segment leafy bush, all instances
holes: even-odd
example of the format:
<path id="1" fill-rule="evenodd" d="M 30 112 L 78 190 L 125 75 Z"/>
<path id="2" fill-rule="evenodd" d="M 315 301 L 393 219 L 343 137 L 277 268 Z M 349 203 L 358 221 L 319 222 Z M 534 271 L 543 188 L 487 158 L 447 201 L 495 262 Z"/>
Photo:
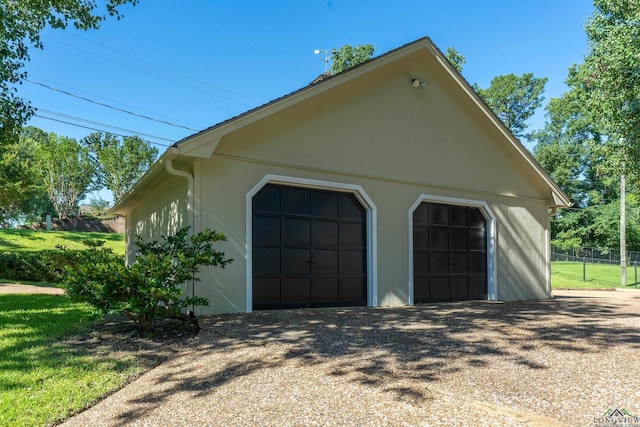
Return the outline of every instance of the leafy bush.
<path id="1" fill-rule="evenodd" d="M 60 283 L 63 279 L 66 273 L 67 267 L 74 268 L 85 256 L 85 250 L 69 250 L 61 246 L 57 246 L 58 250 L 47 250 L 36 252 L 4 252 L 0 253 L 0 277 L 5 279 L 44 282 Z M 105 242 L 98 240 L 87 240 L 82 243 L 95 249 L 102 247 Z M 121 264 L 125 260 L 122 256 L 113 255 Z"/>
<path id="2" fill-rule="evenodd" d="M 180 315 L 184 309 L 190 306 L 208 305 L 208 299 L 199 297 L 186 297 L 179 285 L 191 280 L 198 281 L 196 274 L 201 266 L 218 266 L 222 268 L 233 260 L 225 258 L 224 253 L 214 249 L 213 244 L 227 239 L 220 233 L 206 229 L 188 238 L 189 227 L 178 230 L 174 236 L 163 236 L 162 241 L 142 242 L 139 236 L 136 245 L 138 249 L 135 261 L 131 266 L 127 266 L 107 249 L 95 247 L 87 250 L 84 257 L 75 268 L 69 269 L 64 284 L 68 295 L 75 300 L 89 303 L 104 313 L 117 313 L 126 315 L 136 322 L 140 330 L 147 330 L 153 327 L 154 321 L 157 317 Z"/>

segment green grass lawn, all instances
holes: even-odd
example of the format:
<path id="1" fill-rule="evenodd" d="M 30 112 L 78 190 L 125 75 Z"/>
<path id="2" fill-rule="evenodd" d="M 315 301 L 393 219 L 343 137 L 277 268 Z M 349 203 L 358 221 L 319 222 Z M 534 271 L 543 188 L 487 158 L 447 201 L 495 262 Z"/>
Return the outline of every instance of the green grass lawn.
<path id="1" fill-rule="evenodd" d="M 130 358 L 115 358 L 107 354 L 100 356 L 91 356 L 84 347 L 67 344 L 61 338 L 88 326 L 95 320 L 89 305 L 73 303 L 64 296 L 48 295 L 0 295 L 0 426 L 34 426 L 49 425 L 89 405 L 108 392 L 122 386 L 130 375 L 139 370 L 135 361 Z"/>
<path id="2" fill-rule="evenodd" d="M 620 280 L 620 267 L 616 265 L 592 264 L 586 264 L 586 281 L 583 281 L 583 263 L 579 262 L 556 261 L 551 263 L 551 277 L 552 287 L 558 289 L 564 289 L 569 288 L 576 289 L 616 288 L 621 287 Z M 634 266 L 627 266 L 627 288 L 635 288 L 634 277 Z"/>
<path id="3" fill-rule="evenodd" d="M 105 240 L 105 247 L 111 248 L 115 254 L 124 255 L 124 235 L 116 233 L 84 232 L 58 231 L 27 230 L 17 229 L 0 229 L 0 251 L 12 252 L 31 251 L 51 250 L 55 249 L 57 245 L 62 245 L 69 249 L 83 249 L 87 248 L 81 242 L 85 240 Z"/>

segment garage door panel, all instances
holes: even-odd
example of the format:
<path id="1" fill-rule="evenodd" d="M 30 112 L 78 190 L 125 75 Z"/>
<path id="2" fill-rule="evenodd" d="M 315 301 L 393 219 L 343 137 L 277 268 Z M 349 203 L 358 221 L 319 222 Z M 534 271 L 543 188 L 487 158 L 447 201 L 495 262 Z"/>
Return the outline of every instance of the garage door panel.
<path id="1" fill-rule="evenodd" d="M 445 249 L 449 249 L 449 228 L 439 227 L 432 227 L 431 229 L 429 243 L 429 248 L 435 250 Z"/>
<path id="2" fill-rule="evenodd" d="M 429 274 L 449 274 L 449 252 L 431 252 L 429 262 Z"/>
<path id="3" fill-rule="evenodd" d="M 485 228 L 486 220 L 485 218 L 479 209 L 471 209 L 469 213 L 469 225 L 470 227 L 479 228 Z"/>
<path id="4" fill-rule="evenodd" d="M 423 276 L 429 274 L 430 269 L 429 266 L 429 252 L 424 251 L 414 252 L 414 274 L 417 276 Z"/>
<path id="5" fill-rule="evenodd" d="M 449 286 L 449 277 L 433 277 L 433 275 L 430 279 L 430 296 L 433 301 L 446 301 L 450 299 Z"/>
<path id="6" fill-rule="evenodd" d="M 450 272 L 453 274 L 468 274 L 468 252 L 450 252 Z"/>
<path id="7" fill-rule="evenodd" d="M 317 191 L 311 193 L 311 215 L 317 217 L 338 218 L 338 194 L 330 192 L 325 192 Z"/>
<path id="8" fill-rule="evenodd" d="M 469 272 L 474 274 L 481 273 L 486 273 L 487 271 L 486 256 L 486 252 L 470 252 L 469 257 Z"/>
<path id="9" fill-rule="evenodd" d="M 267 306 L 280 303 L 280 278 L 260 278 L 254 280 L 253 301 L 254 305 Z"/>
<path id="10" fill-rule="evenodd" d="M 339 274 L 339 254 L 340 254 L 338 250 L 315 250 L 313 258 L 313 268 L 315 274 Z"/>
<path id="11" fill-rule="evenodd" d="M 451 249 L 468 249 L 468 242 L 469 238 L 468 234 L 469 232 L 467 228 L 453 227 L 451 229 L 451 246 L 450 244 Z"/>
<path id="12" fill-rule="evenodd" d="M 311 280 L 308 278 L 286 278 L 282 280 L 281 298 L 284 305 L 293 305 L 308 306 L 311 302 Z"/>
<path id="13" fill-rule="evenodd" d="M 423 203 L 414 211 L 413 216 L 414 225 L 430 225 L 429 216 L 429 207 L 427 203 Z"/>
<path id="14" fill-rule="evenodd" d="M 254 308 L 263 309 L 347 305 L 366 305 L 367 300 L 366 247 L 366 211 L 353 194 L 333 191 L 268 184 L 254 196 L 252 228 L 253 298 Z"/>
<path id="15" fill-rule="evenodd" d="M 282 212 L 286 214 L 310 215 L 310 195 L 307 189 L 300 188 L 282 187 L 281 194 L 282 192 Z"/>
<path id="16" fill-rule="evenodd" d="M 362 250 L 343 250 L 342 255 L 341 272 L 345 274 L 360 274 L 364 271 L 365 265 L 365 252 Z"/>
<path id="17" fill-rule="evenodd" d="M 312 232 L 311 242 L 313 246 L 335 246 L 339 245 L 339 222 L 333 221 L 314 221 L 311 226 Z"/>
<path id="18" fill-rule="evenodd" d="M 253 243 L 257 246 L 272 246 L 280 244 L 280 217 L 270 217 L 254 216 L 253 221 Z"/>
<path id="19" fill-rule="evenodd" d="M 339 300 L 339 278 L 320 278 L 314 280 L 311 289 L 311 301 L 317 305 L 333 304 Z"/>
<path id="20" fill-rule="evenodd" d="M 449 225 L 449 219 L 448 206 L 443 204 L 432 203 L 434 204 L 429 204 L 429 224 L 434 225 Z"/>
<path id="21" fill-rule="evenodd" d="M 311 274 L 311 255 L 309 249 L 284 249 L 283 253 L 282 272 L 284 274 Z"/>
<path id="22" fill-rule="evenodd" d="M 427 301 L 430 297 L 429 286 L 429 279 L 422 277 L 414 277 L 414 302 L 418 303 Z"/>
<path id="23" fill-rule="evenodd" d="M 418 226 L 414 226 L 413 237 L 413 244 L 415 250 L 420 250 L 429 248 L 429 231 L 428 227 L 420 225 L 416 225 Z"/>
<path id="24" fill-rule="evenodd" d="M 468 226 L 468 208 L 464 206 L 449 206 L 450 214 L 450 224 L 454 226 Z"/>
<path id="25" fill-rule="evenodd" d="M 253 275 L 270 274 L 278 274 L 281 270 L 280 248 L 253 248 L 253 255 L 254 259 L 253 266 Z"/>
<path id="26" fill-rule="evenodd" d="M 298 219 L 284 218 L 283 223 L 282 241 L 285 246 L 302 247 L 309 247 L 311 240 L 311 224 L 309 220 Z"/>
<path id="27" fill-rule="evenodd" d="M 366 305 L 366 283 L 364 278 L 340 278 L 339 297 L 340 305 Z"/>
<path id="28" fill-rule="evenodd" d="M 484 229 L 470 229 L 469 236 L 469 249 L 474 250 L 486 250 L 486 233 Z"/>
<path id="29" fill-rule="evenodd" d="M 341 245 L 346 246 L 364 247 L 366 239 L 365 231 L 362 223 L 341 222 L 340 233 Z"/>
<path id="30" fill-rule="evenodd" d="M 487 294 L 487 243 L 486 220 L 479 208 L 457 205 L 449 205 L 438 203 L 422 202 L 413 213 L 414 222 L 413 237 L 414 301 L 421 302 L 485 298 Z"/>
<path id="31" fill-rule="evenodd" d="M 339 194 L 339 214 L 340 218 L 347 219 L 365 219 L 365 211 L 361 205 L 353 194 Z"/>
<path id="32" fill-rule="evenodd" d="M 266 187 L 253 197 L 253 210 L 254 214 L 259 213 L 281 213 L 281 200 L 280 189 L 277 187 L 270 186 Z"/>
<path id="33" fill-rule="evenodd" d="M 480 276 L 471 276 L 469 279 L 469 299 L 487 299 L 488 294 L 487 293 L 486 280 L 486 276 L 478 275 Z"/>
<path id="34" fill-rule="evenodd" d="M 452 277 L 449 284 L 450 296 L 450 300 L 463 300 L 468 299 L 469 295 L 469 290 L 468 277 Z"/>

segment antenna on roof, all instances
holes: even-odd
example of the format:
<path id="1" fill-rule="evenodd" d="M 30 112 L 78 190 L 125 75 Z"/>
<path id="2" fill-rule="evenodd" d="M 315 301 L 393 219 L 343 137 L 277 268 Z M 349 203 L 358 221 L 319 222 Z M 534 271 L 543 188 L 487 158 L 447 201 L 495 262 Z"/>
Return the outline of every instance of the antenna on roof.
<path id="1" fill-rule="evenodd" d="M 325 64 L 325 73 L 328 73 L 329 71 L 328 65 L 330 58 L 330 53 L 333 51 L 329 50 L 319 49 L 315 49 L 313 53 L 317 55 L 324 51 L 325 57 L 323 60 L 323 61 Z"/>

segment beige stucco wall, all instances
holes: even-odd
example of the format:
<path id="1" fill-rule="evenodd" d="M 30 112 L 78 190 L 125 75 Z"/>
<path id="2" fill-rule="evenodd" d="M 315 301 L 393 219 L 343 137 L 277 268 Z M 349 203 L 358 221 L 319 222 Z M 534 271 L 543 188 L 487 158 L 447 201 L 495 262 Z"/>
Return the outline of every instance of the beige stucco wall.
<path id="1" fill-rule="evenodd" d="M 223 232 L 229 240 L 219 246 L 234 262 L 225 269 L 207 268 L 201 274 L 202 281 L 196 285 L 196 294 L 209 298 L 210 306 L 196 311 L 202 314 L 251 310 L 247 302 L 247 220 L 247 194 L 269 174 L 299 179 L 315 180 L 360 186 L 376 207 L 375 239 L 377 248 L 372 278 L 377 286 L 377 304 L 382 306 L 405 305 L 410 301 L 410 275 L 409 210 L 422 194 L 485 202 L 495 216 L 496 295 L 500 301 L 549 297 L 547 238 L 547 201 L 552 197 L 548 186 L 481 110 L 432 57 L 421 52 L 378 68 L 356 79 L 348 80 L 326 92 L 311 90 L 309 97 L 262 120 L 251 123 L 223 137 L 211 158 L 194 160 L 196 228 L 209 227 Z M 155 235 L 182 224 L 185 214 L 186 180 L 174 177 L 145 200 L 127 217 L 128 233 L 141 231 Z M 425 88 L 414 88 L 410 82 L 415 77 L 427 83 Z"/>
<path id="2" fill-rule="evenodd" d="M 461 191 L 340 174 L 214 157 L 202 171 L 201 178 L 209 184 L 201 188 L 202 225 L 220 230 L 230 239 L 219 247 L 236 261 L 224 270 L 210 268 L 202 274 L 202 282 L 196 285 L 199 294 L 210 299 L 210 307 L 201 312 L 230 312 L 246 310 L 247 275 L 246 252 L 246 194 L 268 174 L 356 185 L 361 186 L 376 207 L 377 264 L 375 268 L 378 306 L 406 305 L 409 301 L 409 259 L 411 251 L 409 243 L 409 209 L 424 194 L 475 200 L 486 202 L 496 217 L 497 296 L 499 300 L 516 300 L 549 297 L 546 264 L 546 205 L 544 201 Z M 231 192 L 228 183 L 233 183 Z M 216 194 L 225 194 L 222 198 Z"/>
<path id="3" fill-rule="evenodd" d="M 190 224 L 187 206 L 187 180 L 181 177 L 173 176 L 157 186 L 155 191 L 149 196 L 140 201 L 126 217 L 125 239 L 126 243 L 126 259 L 129 264 L 134 257 L 136 236 L 141 236 L 144 241 L 160 240 L 162 236 L 172 234 L 180 228 Z"/>

